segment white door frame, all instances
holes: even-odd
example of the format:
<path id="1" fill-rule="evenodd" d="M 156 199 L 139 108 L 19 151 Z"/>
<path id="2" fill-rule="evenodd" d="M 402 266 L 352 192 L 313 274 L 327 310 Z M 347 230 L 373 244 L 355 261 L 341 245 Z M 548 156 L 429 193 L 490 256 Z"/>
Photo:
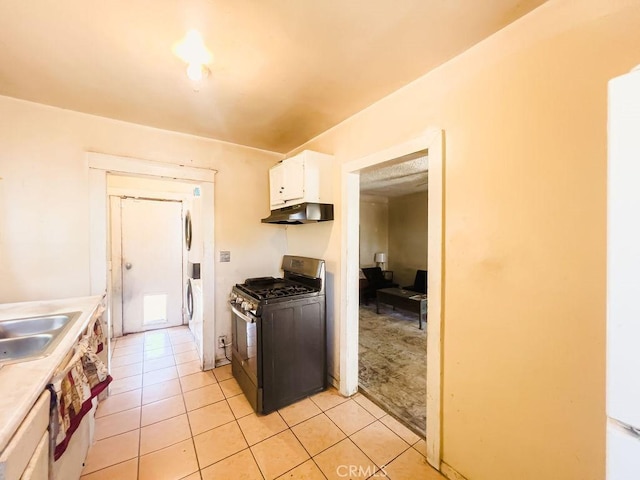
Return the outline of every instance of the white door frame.
<path id="1" fill-rule="evenodd" d="M 346 300 L 341 302 L 340 343 L 340 392 L 344 395 L 353 395 L 358 390 L 358 377 L 359 253 L 359 198 L 360 194 L 359 171 L 422 150 L 428 150 L 429 167 L 428 212 L 428 277 L 427 362 L 426 437 L 428 462 L 439 471 L 441 459 L 441 439 L 442 411 L 441 407 L 442 385 L 442 361 L 443 283 L 444 237 L 443 233 L 444 195 L 443 177 L 444 171 L 444 135 L 441 129 L 428 129 L 419 137 L 372 154 L 343 164 L 342 169 L 342 236 L 341 267 L 342 291 L 346 293 Z"/>
<path id="2" fill-rule="evenodd" d="M 201 266 L 201 275 L 203 291 L 203 368 L 206 370 L 215 367 L 215 288 L 213 248 L 214 230 L 214 182 L 216 170 L 185 166 L 92 152 L 87 152 L 87 159 L 89 170 L 90 242 L 90 295 L 109 294 L 109 277 L 110 273 L 108 245 L 109 234 L 108 219 L 107 173 L 116 173 L 134 176 L 159 177 L 166 179 L 197 182 L 201 187 L 204 248 Z M 111 311 L 107 316 L 110 328 L 109 334 L 113 335 L 111 323 Z"/>

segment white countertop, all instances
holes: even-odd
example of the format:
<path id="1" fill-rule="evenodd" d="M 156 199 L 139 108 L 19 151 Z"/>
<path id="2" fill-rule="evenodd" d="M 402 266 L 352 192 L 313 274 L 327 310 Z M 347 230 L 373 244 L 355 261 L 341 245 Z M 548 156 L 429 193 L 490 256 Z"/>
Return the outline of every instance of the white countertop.
<path id="1" fill-rule="evenodd" d="M 0 304 L 0 320 L 80 311 L 82 313 L 68 329 L 53 352 L 48 357 L 17 363 L 4 364 L 0 369 L 0 451 L 3 450 L 46 386 L 59 364 L 63 361 L 66 354 L 71 350 L 79 336 L 87 326 L 95 311 L 102 301 L 103 296 L 90 296 L 56 300 L 39 301 L 5 304 Z"/>

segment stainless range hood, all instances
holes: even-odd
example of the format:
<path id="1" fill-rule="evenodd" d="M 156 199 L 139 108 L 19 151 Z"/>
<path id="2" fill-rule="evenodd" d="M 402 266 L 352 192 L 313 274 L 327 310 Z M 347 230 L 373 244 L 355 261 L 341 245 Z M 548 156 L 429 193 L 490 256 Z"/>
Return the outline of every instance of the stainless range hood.
<path id="1" fill-rule="evenodd" d="M 333 204 L 312 203 L 309 202 L 285 207 L 271 211 L 271 215 L 269 217 L 262 219 L 262 223 L 287 224 L 295 224 L 314 223 L 334 220 Z"/>

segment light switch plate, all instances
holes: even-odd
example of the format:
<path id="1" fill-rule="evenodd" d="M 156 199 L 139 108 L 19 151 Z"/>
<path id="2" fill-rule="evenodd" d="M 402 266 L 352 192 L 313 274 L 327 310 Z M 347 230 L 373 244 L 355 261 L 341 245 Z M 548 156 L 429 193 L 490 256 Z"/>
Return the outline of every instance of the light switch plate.
<path id="1" fill-rule="evenodd" d="M 230 262 L 230 251 L 220 251 L 220 262 Z"/>

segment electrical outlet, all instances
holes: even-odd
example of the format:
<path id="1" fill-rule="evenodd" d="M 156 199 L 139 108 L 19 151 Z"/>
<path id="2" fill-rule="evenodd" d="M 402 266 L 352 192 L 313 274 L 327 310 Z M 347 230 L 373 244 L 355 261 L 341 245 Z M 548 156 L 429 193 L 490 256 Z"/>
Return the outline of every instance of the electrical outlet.
<path id="1" fill-rule="evenodd" d="M 218 337 L 218 348 L 224 348 L 225 344 L 227 346 L 229 346 L 229 342 L 226 335 L 222 335 Z"/>

